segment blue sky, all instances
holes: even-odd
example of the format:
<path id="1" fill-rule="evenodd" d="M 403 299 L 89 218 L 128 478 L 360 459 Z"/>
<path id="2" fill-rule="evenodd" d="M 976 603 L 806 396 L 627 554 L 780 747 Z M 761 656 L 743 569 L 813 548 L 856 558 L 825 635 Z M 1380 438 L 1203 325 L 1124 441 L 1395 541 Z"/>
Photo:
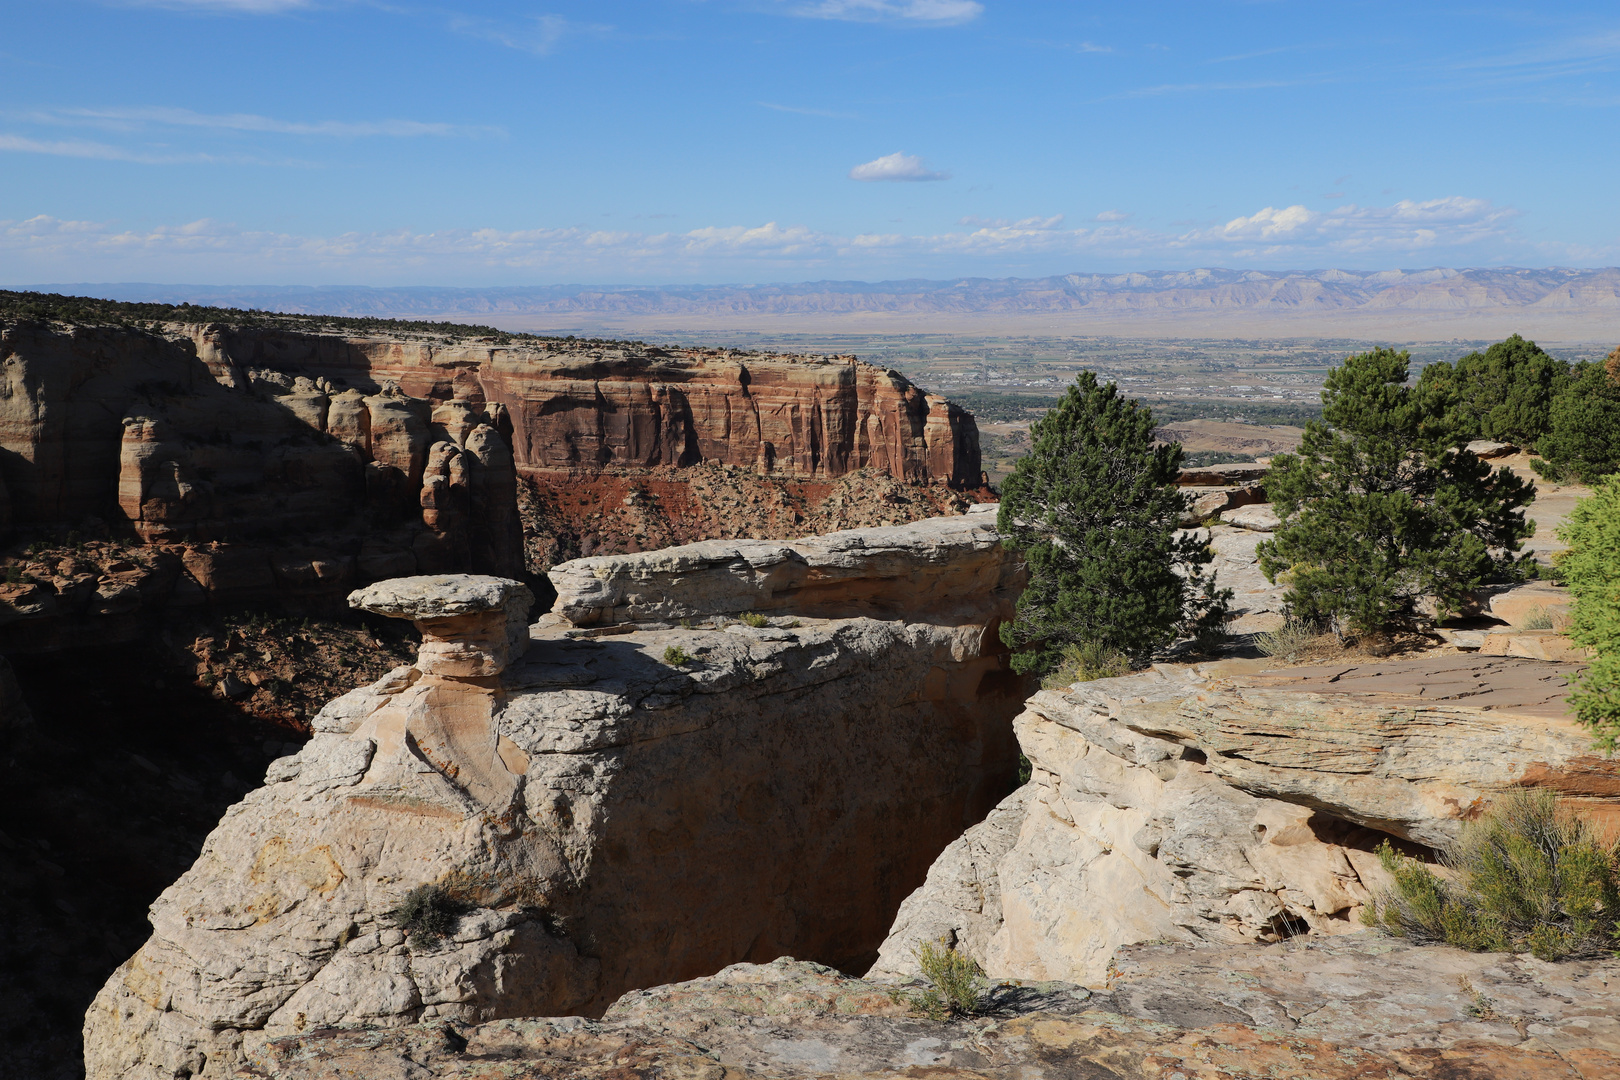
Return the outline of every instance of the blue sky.
<path id="1" fill-rule="evenodd" d="M 1554 5 L 1349 2 L 1046 3 L 1005 0 L 649 0 L 621 3 L 370 0 L 17 0 L 0 6 L 0 282 L 159 281 L 219 284 L 489 284 L 737 282 L 983 276 L 1219 266 L 1278 269 L 1620 264 L 1620 5 L 1572 0 Z"/>

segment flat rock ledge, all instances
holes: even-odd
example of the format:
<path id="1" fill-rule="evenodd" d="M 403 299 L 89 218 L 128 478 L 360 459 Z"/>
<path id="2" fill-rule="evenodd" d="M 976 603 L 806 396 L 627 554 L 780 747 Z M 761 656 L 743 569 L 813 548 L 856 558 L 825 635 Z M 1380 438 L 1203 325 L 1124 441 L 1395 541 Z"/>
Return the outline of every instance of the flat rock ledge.
<path id="1" fill-rule="evenodd" d="M 988 1015 L 949 1022 L 925 1020 L 907 1002 L 919 983 L 860 980 L 787 957 L 764 965 L 738 964 L 707 978 L 627 993 L 598 1022 L 577 1017 L 505 1020 L 473 1026 L 423 1025 L 392 1029 L 339 1026 L 284 1036 L 264 1043 L 242 1075 L 275 1080 L 325 1080 L 353 1076 L 393 1080 L 505 1080 L 512 1077 L 567 1077 L 582 1080 L 806 1080 L 813 1077 L 1092 1080 L 1168 1080 L 1172 1077 L 1290 1080 L 1507 1080 L 1595 1080 L 1620 1075 L 1620 963 L 1546 964 L 1527 958 L 1410 945 L 1367 934 L 1316 942 L 1297 941 L 1263 948 L 1144 946 L 1122 951 L 1111 988 L 1094 991 L 1059 982 L 1002 984 L 991 991 Z"/>

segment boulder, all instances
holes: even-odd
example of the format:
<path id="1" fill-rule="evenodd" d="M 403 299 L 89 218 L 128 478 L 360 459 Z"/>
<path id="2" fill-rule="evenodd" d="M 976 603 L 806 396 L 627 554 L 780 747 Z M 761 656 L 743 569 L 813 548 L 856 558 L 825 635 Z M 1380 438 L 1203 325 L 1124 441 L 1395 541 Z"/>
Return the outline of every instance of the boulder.
<path id="1" fill-rule="evenodd" d="M 1281 523 L 1274 509 L 1269 504 L 1262 503 L 1243 506 L 1223 513 L 1220 519 L 1222 523 L 1238 528 L 1267 533 L 1275 531 Z"/>
<path id="2" fill-rule="evenodd" d="M 874 973 L 914 973 L 917 942 L 942 936 L 959 943 L 994 976 L 1101 984 L 1120 946 L 1146 941 L 1260 942 L 1358 931 L 1358 912 L 1382 877 L 1373 849 L 1386 839 L 1432 847 L 1456 837 L 1462 820 L 1481 811 L 1493 793 L 1514 786 L 1547 786 L 1604 821 L 1620 820 L 1620 765 L 1593 752 L 1591 738 L 1566 712 L 1573 666 L 1455 655 L 1414 660 L 1268 671 L 1252 660 L 1154 670 L 1035 694 L 1014 726 L 1034 772 L 1030 784 L 948 848 L 902 907 Z"/>
<path id="3" fill-rule="evenodd" d="M 1269 463 L 1249 462 L 1238 462 L 1208 466 L 1183 468 L 1178 475 L 1177 483 L 1182 486 L 1205 487 L 1246 485 L 1263 480 L 1269 471 Z"/>
<path id="4" fill-rule="evenodd" d="M 535 599 L 530 589 L 520 582 L 484 575 L 454 574 L 389 579 L 350 594 L 349 606 L 373 613 L 412 620 L 423 639 L 416 667 L 422 674 L 465 678 L 497 675 L 526 651 L 529 643 L 528 616 Z"/>
<path id="5" fill-rule="evenodd" d="M 577 626 L 708 618 L 746 612 L 853 613 L 923 622 L 954 622 L 969 614 L 1008 619 L 1023 584 L 1023 564 L 1005 555 L 995 528 L 996 504 L 985 504 L 962 516 L 931 518 L 903 526 L 845 531 L 797 541 L 708 541 L 636 555 L 593 557 L 561 563 L 548 573 L 559 595 L 554 610 Z"/>
<path id="6" fill-rule="evenodd" d="M 1487 610 L 1491 616 L 1519 629 L 1529 629 L 1526 624 L 1540 617 L 1546 620 L 1542 625 L 1542 629 L 1561 628 L 1568 624 L 1573 598 L 1567 588 L 1552 583 L 1538 581 L 1529 583 L 1499 592 L 1490 598 Z"/>

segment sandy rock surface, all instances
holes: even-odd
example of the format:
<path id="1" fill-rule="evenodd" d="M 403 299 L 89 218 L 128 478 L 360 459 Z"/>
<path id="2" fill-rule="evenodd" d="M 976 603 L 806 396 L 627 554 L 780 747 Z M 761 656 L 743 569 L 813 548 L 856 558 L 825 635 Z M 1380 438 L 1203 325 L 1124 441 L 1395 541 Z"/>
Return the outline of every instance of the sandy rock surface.
<path id="1" fill-rule="evenodd" d="M 1543 965 L 1514 958 L 1410 947 L 1362 934 L 1359 939 L 1265 948 L 1150 947 L 1127 950 L 1112 988 L 1093 992 L 1065 983 L 1005 984 L 990 991 L 987 1016 L 942 1023 L 921 1018 L 906 1003 L 914 986 L 853 979 L 820 966 L 784 959 L 765 965 L 735 965 L 711 977 L 625 995 L 599 1022 L 576 1018 L 508 1020 L 473 1027 L 321 1030 L 274 1039 L 255 1053 L 253 1075 L 282 1080 L 323 1080 L 352 1075 L 419 1080 L 527 1077 L 741 1080 L 833 1077 L 1051 1078 L 1141 1080 L 1181 1077 L 1292 1080 L 1388 1080 L 1405 1077 L 1453 1080 L 1599 1080 L 1620 1070 L 1620 1021 L 1610 983 L 1620 978 L 1616 964 Z"/>

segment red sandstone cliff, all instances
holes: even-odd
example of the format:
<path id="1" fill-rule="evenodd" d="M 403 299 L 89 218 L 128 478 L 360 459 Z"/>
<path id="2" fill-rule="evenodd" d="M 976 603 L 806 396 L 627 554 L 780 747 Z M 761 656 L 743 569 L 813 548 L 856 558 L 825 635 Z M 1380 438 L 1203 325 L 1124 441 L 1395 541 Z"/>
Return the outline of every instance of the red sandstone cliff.
<path id="1" fill-rule="evenodd" d="M 148 327 L 0 321 L 0 532 L 9 524 L 25 537 L 67 531 L 137 538 L 166 570 L 114 607 L 129 626 L 169 602 L 282 600 L 316 611 L 359 583 L 391 576 L 468 569 L 512 576 L 574 554 L 640 550 L 712 536 L 790 536 L 849 525 L 895 523 L 955 509 L 980 476 L 973 417 L 896 374 L 854 360 L 660 349 L 590 342 L 482 343 L 368 339 L 220 324 L 152 324 Z M 56 568 L 16 567 L 34 580 L 0 585 L 0 638 L 14 647 L 48 647 L 74 638 L 38 627 L 112 613 L 90 598 L 121 584 L 104 575 L 84 583 Z"/>
<path id="2" fill-rule="evenodd" d="M 862 468 L 876 468 L 900 479 L 974 488 L 980 480 L 977 430 L 970 415 L 941 397 L 924 393 L 899 374 L 848 358 L 800 357 L 565 342 L 508 346 L 347 339 L 217 325 L 179 326 L 217 377 L 244 381 L 255 367 L 321 378 L 373 392 L 392 382 L 409 398 L 497 407 L 510 418 L 515 458 L 519 471 L 717 463 L 802 479 L 832 479 Z"/>

